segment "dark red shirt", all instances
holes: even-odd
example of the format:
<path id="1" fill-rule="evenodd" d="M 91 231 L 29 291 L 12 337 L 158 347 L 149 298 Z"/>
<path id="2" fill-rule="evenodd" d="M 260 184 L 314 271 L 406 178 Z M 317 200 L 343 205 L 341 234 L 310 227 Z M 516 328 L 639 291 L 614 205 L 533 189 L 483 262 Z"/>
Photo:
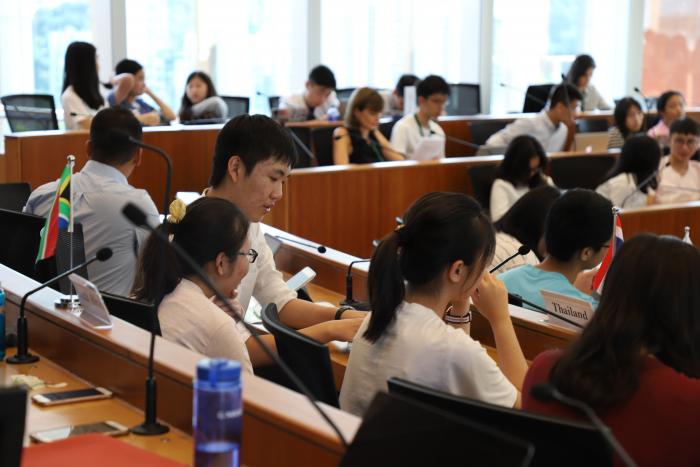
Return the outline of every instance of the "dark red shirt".
<path id="1" fill-rule="evenodd" d="M 639 388 L 630 399 L 611 408 L 596 411 L 605 424 L 610 428 L 617 439 L 639 466 L 700 466 L 700 379 L 690 378 L 665 365 L 653 357 L 647 357 L 641 369 Z M 522 397 L 524 409 L 549 415 L 585 420 L 585 417 L 557 403 L 542 403 L 530 396 L 530 390 L 535 384 L 548 382 L 550 371 L 560 355 L 560 351 L 547 351 L 535 357 L 525 378 Z M 616 466 L 621 464 L 616 457 Z"/>

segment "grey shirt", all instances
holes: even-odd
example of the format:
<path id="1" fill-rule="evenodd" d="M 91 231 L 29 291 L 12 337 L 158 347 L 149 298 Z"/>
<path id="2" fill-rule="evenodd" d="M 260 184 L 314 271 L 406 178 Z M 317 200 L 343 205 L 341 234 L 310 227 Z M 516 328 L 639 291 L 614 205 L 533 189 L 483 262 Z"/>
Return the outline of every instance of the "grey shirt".
<path id="1" fill-rule="evenodd" d="M 85 253 L 87 258 L 92 257 L 101 247 L 110 247 L 114 254 L 108 261 L 92 263 L 88 269 L 89 278 L 100 290 L 124 296 L 129 295 L 134 281 L 137 265 L 137 253 L 149 233 L 145 230 L 134 227 L 120 212 L 126 202 L 132 202 L 144 211 L 151 226 L 160 223 L 157 209 L 147 191 L 130 186 L 124 174 L 112 166 L 91 160 L 85 164 L 81 171 L 73 175 L 71 182 L 73 194 L 73 208 L 74 222 L 82 224 L 84 235 Z M 25 212 L 46 217 L 52 204 L 58 182 L 54 181 L 43 185 L 33 191 L 24 209 Z"/>

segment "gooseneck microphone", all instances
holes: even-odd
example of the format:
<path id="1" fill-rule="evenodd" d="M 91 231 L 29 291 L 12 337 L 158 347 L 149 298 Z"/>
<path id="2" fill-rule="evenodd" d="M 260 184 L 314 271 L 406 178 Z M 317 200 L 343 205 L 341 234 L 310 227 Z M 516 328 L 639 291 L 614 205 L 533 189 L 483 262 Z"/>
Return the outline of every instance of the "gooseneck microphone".
<path id="1" fill-rule="evenodd" d="M 635 86 L 634 91 L 641 96 L 644 103 L 645 111 L 645 118 L 649 111 L 649 100 L 639 87 Z"/>
<path id="2" fill-rule="evenodd" d="M 288 132 L 291 136 L 293 140 L 306 156 L 310 162 L 311 162 L 317 159 L 307 146 L 293 130 L 289 127 L 285 126 Z"/>
<path id="3" fill-rule="evenodd" d="M 626 202 L 636 193 L 641 190 L 649 184 L 664 170 L 669 166 L 670 166 L 671 162 L 669 160 L 663 167 L 659 168 L 646 178 L 642 181 L 636 185 L 635 189 L 626 196 L 621 203 L 620 208 L 623 208 Z"/>
<path id="4" fill-rule="evenodd" d="M 109 247 L 98 250 L 94 257 L 58 275 L 46 282 L 26 293 L 22 298 L 20 304 L 19 315 L 17 321 L 17 353 L 13 356 L 6 359 L 7 363 L 12 364 L 23 364 L 32 363 L 38 361 L 39 357 L 28 352 L 28 327 L 25 312 L 25 308 L 26 302 L 29 296 L 96 261 L 105 261 L 112 257 L 112 251 Z"/>
<path id="5" fill-rule="evenodd" d="M 596 429 L 602 436 L 606 442 L 618 456 L 624 465 L 630 467 L 635 467 L 637 465 L 624 448 L 616 439 L 609 428 L 605 425 L 590 406 L 582 401 L 566 396 L 549 384 L 539 384 L 532 387 L 531 394 L 537 401 L 548 403 L 554 401 L 585 414 Z"/>
<path id="6" fill-rule="evenodd" d="M 439 134 L 435 132 L 435 131 L 431 129 L 429 134 L 439 136 L 437 137 L 442 137 L 449 141 L 477 150 L 481 148 L 481 145 L 476 144 L 462 139 L 458 138 L 445 134 Z"/>
<path id="7" fill-rule="evenodd" d="M 174 242 L 170 242 L 166 235 L 148 224 L 145 213 L 138 207 L 130 202 L 121 210 L 125 217 L 136 226 L 144 227 L 159 239 L 165 245 L 170 247 L 214 293 L 219 300 L 226 306 L 229 312 L 249 330 L 253 339 L 294 384 L 337 435 L 344 448 L 348 449 L 348 443 L 339 428 L 331 419 L 315 400 L 313 395 L 307 387 L 299 378 L 278 356 L 275 352 L 268 347 L 258 334 L 259 332 L 255 327 L 246 322 L 236 309 L 229 303 L 228 299 L 211 281 L 204 271 L 181 246 Z"/>
<path id="8" fill-rule="evenodd" d="M 521 245 L 518 249 L 516 253 L 513 254 L 492 268 L 489 272 L 491 274 L 500 269 L 504 265 L 506 264 L 516 257 L 520 255 L 524 256 L 531 252 L 531 248 L 525 245 Z"/>
<path id="9" fill-rule="evenodd" d="M 552 312 L 541 306 L 529 301 L 524 299 L 521 296 L 508 292 L 509 303 L 516 304 L 525 304 L 531 307 L 537 311 L 541 312 L 547 315 L 552 316 L 561 320 L 569 324 L 578 328 L 583 329 L 584 326 L 576 322 L 564 317 L 558 315 Z"/>
<path id="10" fill-rule="evenodd" d="M 316 245 L 283 236 L 275 235 L 275 238 L 285 241 L 294 243 L 311 248 L 316 250 L 323 255 L 327 250 L 325 246 L 320 244 Z"/>
<path id="11" fill-rule="evenodd" d="M 339 303 L 343 306 L 351 306 L 357 310 L 364 311 L 369 311 L 370 307 L 367 302 L 363 302 L 357 301 L 353 299 L 353 284 L 352 269 L 355 264 L 366 262 L 370 262 L 372 260 L 369 258 L 365 259 L 361 259 L 352 261 L 348 266 L 346 277 L 346 299 Z"/>

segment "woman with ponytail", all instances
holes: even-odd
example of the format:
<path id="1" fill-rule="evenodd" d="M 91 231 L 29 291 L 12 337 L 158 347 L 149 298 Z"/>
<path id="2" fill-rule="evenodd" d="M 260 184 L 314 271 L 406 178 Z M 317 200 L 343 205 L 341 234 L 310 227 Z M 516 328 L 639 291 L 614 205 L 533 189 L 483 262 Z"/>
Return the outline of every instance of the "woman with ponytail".
<path id="1" fill-rule="evenodd" d="M 345 375 L 340 400 L 342 409 L 362 416 L 377 391 L 387 391 L 387 378 L 399 377 L 440 390 L 508 407 L 520 406 L 520 388 L 528 367 L 519 345 L 509 316 L 506 290 L 502 283 L 485 271 L 494 253 L 495 240 L 493 227 L 477 202 L 465 195 L 453 193 L 429 193 L 417 200 L 404 215 L 405 224 L 384 238 L 375 251 L 370 266 L 368 284 L 372 312 L 364 321 L 355 339 Z M 449 305 L 466 302 L 470 297 L 480 312 L 490 323 L 498 350 L 499 366 L 489 357 L 484 348 L 463 330 L 449 325 L 469 322 L 469 314 L 461 316 Z"/>

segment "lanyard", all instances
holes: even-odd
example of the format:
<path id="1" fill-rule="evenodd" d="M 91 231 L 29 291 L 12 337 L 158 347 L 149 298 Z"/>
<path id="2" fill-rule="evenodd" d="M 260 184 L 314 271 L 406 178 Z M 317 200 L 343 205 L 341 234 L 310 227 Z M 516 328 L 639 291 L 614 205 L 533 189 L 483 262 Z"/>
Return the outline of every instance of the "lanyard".
<path id="1" fill-rule="evenodd" d="M 417 116 L 417 112 L 415 115 L 414 113 L 414 118 L 418 126 L 420 135 L 422 137 L 424 136 L 423 132 L 423 128 Z"/>

